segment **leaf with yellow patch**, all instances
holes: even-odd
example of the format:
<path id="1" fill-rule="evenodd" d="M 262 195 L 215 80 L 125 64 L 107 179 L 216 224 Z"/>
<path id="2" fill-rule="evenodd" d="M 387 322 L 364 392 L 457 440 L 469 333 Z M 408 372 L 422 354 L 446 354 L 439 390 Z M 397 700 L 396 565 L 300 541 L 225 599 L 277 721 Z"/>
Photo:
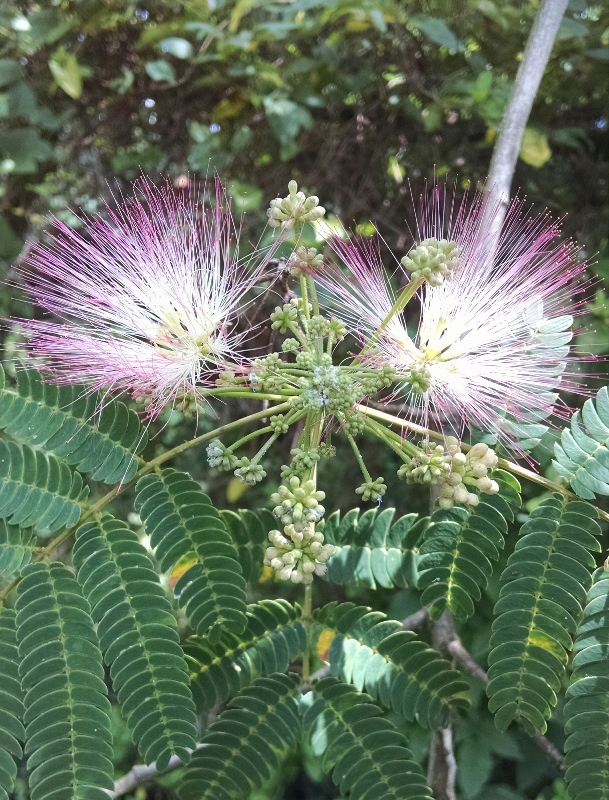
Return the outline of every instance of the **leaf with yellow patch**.
<path id="1" fill-rule="evenodd" d="M 169 584 L 172 590 L 174 589 L 180 577 L 186 573 L 198 560 L 196 553 L 192 552 L 185 553 L 176 563 L 169 576 Z"/>
<path id="2" fill-rule="evenodd" d="M 552 152 L 548 144 L 547 137 L 540 131 L 536 129 L 527 127 L 524 132 L 519 155 L 524 162 L 539 169 L 552 157 Z"/>

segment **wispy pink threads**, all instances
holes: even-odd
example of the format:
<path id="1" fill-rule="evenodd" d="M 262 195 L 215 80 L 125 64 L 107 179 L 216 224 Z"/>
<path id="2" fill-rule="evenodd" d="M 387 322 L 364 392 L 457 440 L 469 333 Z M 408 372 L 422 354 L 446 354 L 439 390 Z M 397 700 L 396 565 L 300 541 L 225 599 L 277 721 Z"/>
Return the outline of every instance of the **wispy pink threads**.
<path id="1" fill-rule="evenodd" d="M 349 270 L 346 274 L 336 267 L 318 274 L 334 310 L 365 343 L 374 337 L 365 358 L 391 364 L 396 370 L 408 394 L 408 400 L 427 427 L 438 419 L 452 424 L 459 434 L 465 426 L 496 430 L 507 445 L 514 437 L 503 425 L 506 414 L 521 422 L 542 420 L 552 412 L 558 389 L 569 385 L 567 371 L 571 317 L 578 304 L 573 300 L 574 280 L 586 266 L 577 262 L 577 249 L 572 242 L 558 242 L 559 226 L 546 214 L 533 218 L 524 211 L 522 200 L 512 202 L 494 247 L 481 224 L 490 217 L 481 193 L 458 204 L 440 187 L 434 186 L 420 199 L 415 245 L 430 237 L 455 241 L 461 254 L 460 263 L 441 287 L 424 286 L 418 293 L 421 306 L 417 335 L 409 337 L 404 313 L 396 314 L 378 334 L 400 292 L 393 290 L 376 242 L 331 240 L 330 244 Z M 403 287 L 409 279 L 400 265 L 396 270 L 399 286 Z"/>
<path id="2" fill-rule="evenodd" d="M 238 255 L 238 236 L 223 187 L 216 181 L 214 207 L 204 206 L 193 193 L 175 192 L 168 182 L 159 189 L 143 178 L 134 187 L 138 196 L 120 203 L 116 210 L 106 207 L 107 218 L 83 216 L 82 234 L 57 220 L 49 244 L 35 244 L 26 262 L 30 269 L 24 271 L 26 292 L 37 304 L 63 321 L 22 321 L 32 354 L 43 358 L 43 366 L 58 383 L 85 383 L 93 389 L 107 388 L 146 399 L 148 413 L 152 418 L 181 394 L 196 394 L 199 386 L 207 385 L 228 359 L 238 359 L 238 346 L 243 335 L 235 332 L 234 322 L 244 306 L 245 296 L 259 278 L 266 259 L 253 270 Z"/>

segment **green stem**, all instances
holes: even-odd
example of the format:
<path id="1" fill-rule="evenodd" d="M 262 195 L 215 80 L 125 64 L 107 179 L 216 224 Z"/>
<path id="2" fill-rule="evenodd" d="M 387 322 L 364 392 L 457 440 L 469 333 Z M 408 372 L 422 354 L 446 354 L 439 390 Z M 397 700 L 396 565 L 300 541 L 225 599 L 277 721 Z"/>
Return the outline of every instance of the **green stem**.
<path id="1" fill-rule="evenodd" d="M 306 320 L 310 319 L 307 284 L 305 276 L 301 274 L 300 281 L 301 294 L 303 305 L 303 313 Z"/>
<path id="2" fill-rule="evenodd" d="M 245 436 L 233 443 L 233 444 L 226 448 L 226 453 L 231 453 L 247 442 L 259 436 L 263 435 L 272 431 L 272 427 L 268 426 L 257 430 Z"/>
<path id="3" fill-rule="evenodd" d="M 560 493 L 568 498 L 581 499 L 562 485 L 548 479 L 516 463 L 499 457 L 498 466 L 518 476 L 540 485 L 549 490 Z M 441 442 L 445 441 L 445 435 L 428 429 L 411 422 L 393 416 L 382 411 L 357 404 L 356 408 L 367 416 L 379 419 L 404 429 L 408 429 Z M 609 513 L 597 508 L 597 512 L 602 519 L 609 521 Z M 461 442 L 461 449 L 466 452 L 470 450 L 472 446 Z"/>
<path id="4" fill-rule="evenodd" d="M 364 478 L 365 482 L 371 483 L 371 477 L 366 467 L 362 456 L 352 435 L 345 432 L 345 434 L 352 448 L 357 461 Z"/>
<path id="5" fill-rule="evenodd" d="M 281 413 L 291 408 L 291 403 L 283 403 L 270 409 L 264 409 L 248 416 L 221 426 L 208 433 L 203 434 L 189 441 L 185 442 L 162 454 L 140 468 L 132 480 L 127 483 L 117 485 L 84 512 L 76 526 L 64 530 L 39 552 L 33 560 L 34 564 L 43 560 L 48 556 L 61 544 L 69 538 L 79 526 L 97 514 L 113 499 L 127 487 L 133 485 L 140 477 L 153 471 L 163 463 L 177 455 L 204 441 L 218 437 L 227 432 L 243 425 Z M 0 602 L 2 602 L 21 579 L 17 578 L 0 593 Z"/>
<path id="6" fill-rule="evenodd" d="M 403 458 L 405 454 L 416 457 L 422 454 L 422 450 L 401 436 L 386 428 L 376 421 L 371 419 L 367 419 L 366 423 L 369 430 L 391 447 L 396 448 L 396 452 L 400 452 Z"/>
<path id="7" fill-rule="evenodd" d="M 304 588 L 304 596 L 302 614 L 301 618 L 306 630 L 306 644 L 302 662 L 302 683 L 308 683 L 310 676 L 311 653 L 312 637 L 312 584 L 307 584 Z"/>
<path id="8" fill-rule="evenodd" d="M 212 396 L 246 399 L 253 400 L 259 400 L 280 401 L 288 397 L 298 396 L 296 392 L 290 392 L 282 390 L 278 391 L 272 394 L 270 393 L 236 390 L 219 390 L 214 392 Z"/>
<path id="9" fill-rule="evenodd" d="M 365 344 L 361 351 L 360 355 L 364 353 L 368 348 L 378 340 L 379 336 L 389 323 L 394 316 L 402 311 L 416 292 L 425 282 L 424 277 L 417 280 L 411 280 L 398 297 L 390 310 L 380 325 Z"/>
<path id="10" fill-rule="evenodd" d="M 320 312 L 316 289 L 314 281 L 311 275 L 307 275 L 307 280 L 309 291 L 311 296 L 311 300 L 313 308 L 313 314 L 317 316 Z"/>

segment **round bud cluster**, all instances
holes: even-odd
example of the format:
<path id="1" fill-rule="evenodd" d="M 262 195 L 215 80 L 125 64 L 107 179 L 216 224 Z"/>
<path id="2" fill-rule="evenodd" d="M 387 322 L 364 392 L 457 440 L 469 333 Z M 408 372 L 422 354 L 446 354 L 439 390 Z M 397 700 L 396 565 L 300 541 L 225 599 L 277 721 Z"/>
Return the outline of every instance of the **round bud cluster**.
<path id="1" fill-rule="evenodd" d="M 326 442 L 323 442 L 319 445 L 318 450 L 321 458 L 331 458 L 336 456 L 336 448 L 332 445 Z"/>
<path id="2" fill-rule="evenodd" d="M 271 530 L 268 536 L 271 543 L 265 553 L 264 564 L 271 567 L 279 573 L 279 577 L 283 580 L 290 580 L 294 583 L 310 584 L 313 580 L 314 575 L 323 576 L 327 569 L 326 563 L 336 551 L 336 547 L 332 545 L 325 545 L 323 534 L 319 532 L 315 532 L 313 523 L 308 522 L 303 524 L 289 524 L 285 526 L 283 534 L 277 530 Z"/>
<path id="3" fill-rule="evenodd" d="M 286 423 L 284 414 L 279 414 L 270 418 L 268 424 L 272 431 L 274 435 L 286 434 L 290 426 Z"/>
<path id="4" fill-rule="evenodd" d="M 431 381 L 431 374 L 424 361 L 410 368 L 410 377 L 408 381 L 410 384 L 412 391 L 417 394 L 424 394 L 429 388 Z"/>
<path id="5" fill-rule="evenodd" d="M 298 447 L 291 450 L 290 453 L 292 457 L 292 468 L 297 472 L 301 472 L 307 469 L 312 469 L 321 457 L 318 448 L 313 448 L 307 449 Z"/>
<path id="6" fill-rule="evenodd" d="M 325 497 L 325 492 L 317 491 L 314 480 L 309 480 L 302 482 L 298 476 L 291 476 L 285 484 L 280 486 L 277 492 L 272 494 L 270 500 L 274 504 L 273 513 L 285 526 L 292 523 L 317 522 L 326 511 L 320 503 Z"/>
<path id="7" fill-rule="evenodd" d="M 226 371 L 219 373 L 219 374 L 215 382 L 217 387 L 231 387 L 237 384 L 237 377 L 235 372 L 229 371 Z"/>
<path id="8" fill-rule="evenodd" d="M 343 426 L 343 429 L 345 433 L 353 437 L 360 435 L 365 430 L 366 418 L 362 413 L 354 411 L 356 412 L 350 412 L 345 415 L 346 420 Z"/>
<path id="9" fill-rule="evenodd" d="M 301 346 L 299 341 L 294 338 L 287 338 L 282 344 L 282 350 L 285 352 L 297 352 Z"/>
<path id="10" fill-rule="evenodd" d="M 306 351 L 299 351 L 296 355 L 296 359 L 295 359 L 297 367 L 298 367 L 304 370 L 308 370 L 312 368 L 314 362 L 314 358 L 312 354 Z"/>
<path id="11" fill-rule="evenodd" d="M 281 377 L 277 374 L 282 362 L 277 353 L 271 353 L 266 358 L 256 359 L 252 362 L 252 369 L 248 377 L 250 385 L 254 391 L 275 391 L 282 387 L 282 382 Z"/>
<path id="12" fill-rule="evenodd" d="M 326 337 L 330 330 L 330 321 L 321 315 L 316 315 L 311 317 L 308 323 L 308 332 L 310 337 Z"/>
<path id="13" fill-rule="evenodd" d="M 272 329 L 277 330 L 283 335 L 287 330 L 296 326 L 298 322 L 299 314 L 298 306 L 291 302 L 284 304 L 282 308 L 278 306 L 270 316 Z"/>
<path id="14" fill-rule="evenodd" d="M 251 463 L 249 458 L 243 457 L 238 461 L 239 468 L 234 470 L 234 475 L 240 479 L 243 484 L 254 485 L 262 480 L 266 476 L 266 472 L 260 464 L 255 464 Z"/>
<path id="15" fill-rule="evenodd" d="M 288 232 L 294 227 L 295 222 L 312 222 L 321 218 L 325 215 L 325 209 L 319 205 L 319 199 L 315 196 L 306 196 L 304 192 L 299 192 L 296 181 L 292 180 L 288 183 L 289 193 L 287 197 L 273 199 L 267 212 L 268 224 L 272 227 L 277 228 L 281 227 L 283 231 Z"/>
<path id="16" fill-rule="evenodd" d="M 445 455 L 443 445 L 436 445 L 432 451 L 426 442 L 420 442 L 422 452 L 416 456 L 412 457 L 409 462 L 402 465 L 397 473 L 399 478 L 404 478 L 408 484 L 415 483 L 433 485 L 443 483 L 451 472 L 451 457 Z"/>
<path id="17" fill-rule="evenodd" d="M 365 482 L 359 487 L 355 489 L 356 493 L 362 495 L 362 499 L 365 501 L 380 502 L 382 498 L 386 493 L 387 487 L 384 483 L 383 477 L 379 477 L 374 481 Z"/>
<path id="18" fill-rule="evenodd" d="M 289 258 L 287 264 L 290 270 L 290 274 L 294 277 L 298 278 L 310 271 L 322 267 L 323 263 L 323 255 L 318 253 L 317 248 L 308 248 L 304 246 L 297 246 Z"/>
<path id="19" fill-rule="evenodd" d="M 451 471 L 443 485 L 438 503 L 442 508 L 449 509 L 456 502 L 475 507 L 480 502 L 477 494 L 468 490 L 467 486 L 475 486 L 481 493 L 494 494 L 499 491 L 498 483 L 490 478 L 488 474 L 498 463 L 498 458 L 493 450 L 487 445 L 483 443 L 476 444 L 465 455 L 461 451 L 458 441 L 453 437 L 448 437 L 446 443 L 452 467 Z"/>
<path id="20" fill-rule="evenodd" d="M 402 266 L 411 273 L 412 280 L 424 279 L 432 286 L 441 286 L 445 279 L 449 277 L 451 272 L 459 266 L 461 252 L 456 243 L 444 239 L 438 240 L 434 236 L 423 241 L 406 256 L 401 259 Z"/>
<path id="21" fill-rule="evenodd" d="M 206 451 L 208 464 L 212 467 L 219 468 L 226 471 L 232 470 L 239 464 L 239 460 L 236 456 L 229 452 L 227 448 L 221 443 L 219 439 L 213 439 L 207 447 Z"/>

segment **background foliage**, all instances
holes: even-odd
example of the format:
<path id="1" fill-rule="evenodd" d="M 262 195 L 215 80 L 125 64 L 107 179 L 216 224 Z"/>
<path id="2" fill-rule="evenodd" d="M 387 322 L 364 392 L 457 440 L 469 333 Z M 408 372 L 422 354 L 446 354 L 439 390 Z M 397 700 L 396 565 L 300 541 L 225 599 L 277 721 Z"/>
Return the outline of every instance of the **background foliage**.
<path id="1" fill-rule="evenodd" d="M 412 2 L 385 0 L 265 2 L 261 0 L 187 0 L 183 2 L 64 2 L 16 3 L 6 0 L 0 13 L 0 257 L 6 278 L 13 280 L 12 263 L 27 250 L 26 237 L 39 235 L 48 211 L 73 222 L 69 206 L 95 212 L 117 183 L 123 188 L 142 171 L 154 178 L 161 172 L 178 181 L 217 170 L 229 183 L 236 211 L 247 211 L 246 236 L 260 229 L 267 203 L 293 177 L 319 196 L 330 213 L 366 232 L 374 222 L 400 256 L 408 247 L 409 187 L 430 174 L 455 176 L 460 185 L 485 179 L 495 136 L 537 4 L 485 0 Z M 609 12 L 602 6 L 571 0 L 527 129 L 514 182 L 538 208 L 546 207 L 565 218 L 565 228 L 595 260 L 588 275 L 606 281 L 591 286 L 577 346 L 600 355 L 609 352 L 607 205 L 607 55 Z M 566 799 L 561 775 L 519 729 L 495 730 L 480 686 L 472 678 L 472 707 L 455 731 L 459 800 Z M 344 545 L 331 510 L 354 507 L 359 476 L 352 458 L 338 456 L 331 476 L 320 475 L 342 560 L 335 562 L 335 584 L 317 586 L 318 600 L 369 604 L 398 620 L 420 607 L 420 593 L 408 587 L 420 533 L 406 524 L 388 540 L 390 520 L 377 536 L 380 547 L 390 541 L 398 554 L 392 568 Z M 314 741 L 310 747 L 286 757 L 254 798 L 330 798 L 337 794 L 322 772 Z M 496 558 L 483 561 L 476 615 L 459 628 L 464 643 L 481 664 L 487 660 L 493 606 L 510 565 L 499 547 Z M 222 508 L 265 506 L 272 477 L 261 487 L 246 489 L 225 475 L 211 474 L 199 450 L 175 460 Z M 88 474 L 92 499 L 104 494 L 113 475 L 99 473 L 106 441 L 90 431 L 88 464 L 74 446 L 68 418 L 59 420 L 52 451 Z M 389 455 L 372 446 L 366 454 L 368 465 L 389 482 L 385 506 L 396 508 L 396 520 L 406 513 L 428 511 L 425 497 L 388 478 L 398 468 Z M 240 517 L 223 516 L 239 547 L 240 562 L 251 564 L 249 602 L 286 593 L 255 573 L 265 539 L 240 533 Z M 110 697 L 115 750 L 98 758 L 118 775 L 140 760 L 119 708 L 119 697 Z M 150 459 L 192 434 L 196 421 L 174 410 L 153 429 L 143 454 Z M 29 562 L 39 529 L 17 545 L 12 525 L 0 520 L 0 542 L 15 542 L 5 574 Z M 118 544 L 144 534 L 130 495 L 117 501 L 111 510 L 130 523 L 115 532 Z M 545 500 L 539 519 L 557 502 L 527 484 L 515 521 L 522 524 Z M 287 660 L 256 652 L 247 663 L 266 664 L 264 671 L 285 670 L 303 633 L 295 626 L 294 639 L 283 644 Z M 407 733 L 415 761 L 425 761 L 426 733 L 396 716 L 390 718 Z M 219 676 L 214 689 L 200 676 L 199 707 L 209 708 L 229 697 Z M 125 407 L 117 413 L 116 470 L 135 444 L 118 417 L 128 417 Z M 1 296 L 1 315 L 32 315 L 15 291 Z M 556 477 L 551 461 L 553 431 L 535 452 L 542 472 Z M 562 746 L 562 709 L 558 707 L 549 723 L 548 736 Z M 345 582 L 341 575 L 356 556 L 363 565 L 357 581 Z M 138 789 L 140 798 L 173 798 L 170 788 Z M 67 516 L 82 487 L 66 486 L 63 514 Z M 444 569 L 428 546 L 422 566 L 440 572 Z M 43 515 L 24 521 L 46 532 L 53 521 Z M 97 532 L 91 528 L 79 544 L 82 561 Z M 268 607 L 276 621 L 294 614 L 291 607 Z M 249 615 L 245 634 L 257 639 L 260 622 Z M 240 413 L 239 403 L 219 410 L 221 422 Z M 332 684 L 319 700 L 331 720 Z M 192 658 L 205 662 L 203 641 L 192 643 Z M 14 428 L 24 460 L 34 452 Z M 516 532 L 511 523 L 504 535 L 513 552 Z M 336 655 L 345 635 L 338 626 L 333 646 Z M 2 427 L 10 426 L 10 408 L 1 407 Z M 216 644 L 218 658 L 231 645 L 228 639 Z M 275 474 L 286 457 L 275 449 Z M 144 549 L 133 554 L 155 569 Z M 569 700 L 564 715 L 573 717 L 576 700 Z M 16 445 L 0 443 L 14 460 Z M 9 329 L 6 342 L 10 356 L 13 334 Z M 184 732 L 184 747 L 192 740 L 192 731 Z M 16 797 L 28 797 L 22 781 Z M 566 747 L 576 748 L 576 729 Z M 244 607 L 234 613 L 245 624 Z M 433 522 L 450 529 L 450 519 Z M 157 608 L 169 615 L 162 597 Z M 160 782 L 175 783 L 176 773 Z"/>

